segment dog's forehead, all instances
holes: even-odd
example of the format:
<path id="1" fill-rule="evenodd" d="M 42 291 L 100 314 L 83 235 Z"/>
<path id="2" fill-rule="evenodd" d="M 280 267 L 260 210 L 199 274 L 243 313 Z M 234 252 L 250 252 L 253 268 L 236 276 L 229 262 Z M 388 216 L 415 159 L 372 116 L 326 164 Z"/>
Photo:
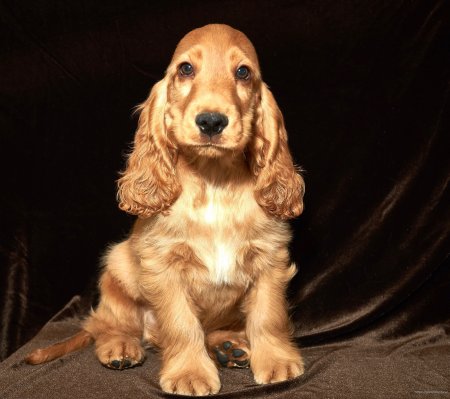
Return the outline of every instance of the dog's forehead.
<path id="1" fill-rule="evenodd" d="M 217 52 L 222 53 L 232 47 L 237 48 L 256 65 L 258 65 L 257 55 L 253 45 L 244 33 L 227 25 L 219 24 L 211 24 L 193 30 L 188 33 L 181 39 L 176 48 L 173 56 L 173 60 L 177 59 L 182 54 L 186 53 L 191 49 L 199 46 L 206 51 Z"/>

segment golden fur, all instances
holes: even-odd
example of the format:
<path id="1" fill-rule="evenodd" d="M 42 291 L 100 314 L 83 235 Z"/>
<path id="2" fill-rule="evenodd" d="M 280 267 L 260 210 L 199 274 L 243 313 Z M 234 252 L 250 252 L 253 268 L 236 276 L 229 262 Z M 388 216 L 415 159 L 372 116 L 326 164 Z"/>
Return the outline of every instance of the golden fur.
<path id="1" fill-rule="evenodd" d="M 244 34 L 225 25 L 208 25 L 188 33 L 179 43 L 164 78 L 153 87 L 149 97 L 140 107 L 140 117 L 133 150 L 118 182 L 120 209 L 139 216 L 128 239 L 111 247 L 104 259 L 104 267 L 100 281 L 101 300 L 71 344 L 36 351 L 26 359 L 32 364 L 53 359 L 67 352 L 86 345 L 90 337 L 95 340 L 97 357 L 104 364 L 110 366 L 112 359 L 127 359 L 126 367 L 139 363 L 145 356 L 140 341 L 144 340 L 161 349 L 162 356 L 161 386 L 164 391 L 192 395 L 215 393 L 220 389 L 219 371 L 207 352 L 211 337 L 238 334 L 249 342 L 250 365 L 257 383 L 263 384 L 285 380 L 303 374 L 303 365 L 298 348 L 292 342 L 285 295 L 286 286 L 295 273 L 295 265 L 290 263 L 287 247 L 291 237 L 287 220 L 302 213 L 304 184 L 292 161 L 282 115 L 270 91 L 262 81 L 255 49 Z M 230 122 L 222 133 L 209 137 L 201 133 L 195 123 L 195 116 L 204 111 L 226 114 Z M 242 65 L 248 66 L 251 76 L 246 80 L 236 78 L 235 71 Z M 185 62 L 191 63 L 195 71 L 191 77 L 180 74 L 180 65 Z"/>

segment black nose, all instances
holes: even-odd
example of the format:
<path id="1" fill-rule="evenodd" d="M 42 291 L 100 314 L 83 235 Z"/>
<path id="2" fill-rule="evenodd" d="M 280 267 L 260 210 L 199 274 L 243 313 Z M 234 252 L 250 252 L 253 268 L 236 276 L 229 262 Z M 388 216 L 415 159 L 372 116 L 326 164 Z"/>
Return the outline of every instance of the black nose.
<path id="1" fill-rule="evenodd" d="M 195 121 L 202 133 L 206 134 L 211 137 L 216 134 L 220 134 L 228 124 L 228 120 L 227 116 L 220 113 L 214 112 L 204 112 L 206 113 L 201 113 L 196 116 Z"/>

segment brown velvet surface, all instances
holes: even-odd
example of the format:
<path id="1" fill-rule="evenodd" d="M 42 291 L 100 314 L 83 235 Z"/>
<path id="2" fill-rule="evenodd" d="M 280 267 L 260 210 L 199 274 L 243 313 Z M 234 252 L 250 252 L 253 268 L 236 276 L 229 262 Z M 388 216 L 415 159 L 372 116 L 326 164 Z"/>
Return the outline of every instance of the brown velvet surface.
<path id="1" fill-rule="evenodd" d="M 302 351 L 307 372 L 301 377 L 287 382 L 263 386 L 256 384 L 249 369 L 221 369 L 222 390 L 216 397 L 231 398 L 399 398 L 444 398 L 450 396 L 450 340 L 441 327 L 435 326 L 424 331 L 393 340 L 379 340 L 369 335 L 333 343 L 305 347 Z M 142 366 L 122 371 L 111 370 L 104 367 L 97 360 L 92 346 L 50 363 L 34 366 L 25 364 L 21 361 L 27 352 L 40 346 L 50 344 L 77 332 L 79 328 L 80 298 L 74 298 L 36 337 L 0 365 L 0 395 L 1 399 L 95 398 L 100 399 L 123 398 L 157 398 L 178 396 L 163 393 L 159 388 L 158 377 L 160 362 L 158 355 L 154 350 L 148 348 L 146 361 Z"/>
<path id="2" fill-rule="evenodd" d="M 294 160 L 306 170 L 305 214 L 293 222 L 292 257 L 300 269 L 289 288 L 296 341 L 302 346 L 307 366 L 304 378 L 271 387 L 256 387 L 248 371 L 224 370 L 222 395 L 234 397 L 388 398 L 449 397 L 450 267 L 450 156 L 450 118 L 449 95 L 450 67 L 450 2 L 440 0 L 282 1 L 131 1 L 43 0 L 24 1 L 0 0 L 0 360 L 0 398 L 79 397 L 161 397 L 157 384 L 158 358 L 152 351 L 143 367 L 118 373 L 100 367 L 91 347 L 48 365 L 33 367 L 20 364 L 20 357 L 31 348 L 58 341 L 76 331 L 76 321 L 95 300 L 98 260 L 108 243 L 123 240 L 134 220 L 117 209 L 115 180 L 124 163 L 122 155 L 132 140 L 137 122 L 132 116 L 133 107 L 147 97 L 150 87 L 162 77 L 177 42 L 189 30 L 215 21 L 229 24 L 249 35 L 258 53 L 264 80 L 268 83 L 284 115 Z M 63 314 L 29 342 L 42 326 L 75 295 L 81 295 L 83 304 Z"/>

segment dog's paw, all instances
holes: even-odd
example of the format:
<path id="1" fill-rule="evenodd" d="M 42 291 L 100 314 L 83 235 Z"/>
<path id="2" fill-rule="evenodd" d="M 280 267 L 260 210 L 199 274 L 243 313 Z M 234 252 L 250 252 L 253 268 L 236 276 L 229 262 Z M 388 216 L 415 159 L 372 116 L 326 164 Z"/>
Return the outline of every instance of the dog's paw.
<path id="1" fill-rule="evenodd" d="M 213 360 L 219 365 L 223 367 L 232 368 L 248 368 L 250 364 L 248 348 L 245 344 L 241 344 L 235 343 L 231 341 L 225 341 L 219 346 L 213 348 Z"/>
<path id="2" fill-rule="evenodd" d="M 209 352 L 210 356 L 215 362 L 219 366 L 230 368 L 248 368 L 250 364 L 250 352 L 247 341 L 242 339 L 235 340 L 231 339 L 209 348 Z"/>
<path id="3" fill-rule="evenodd" d="M 134 367 L 142 364 L 143 363 L 143 359 L 136 360 L 136 359 L 128 357 L 129 356 L 121 357 L 118 356 L 111 359 L 106 363 L 102 364 L 110 369 L 121 370 Z"/>
<path id="4" fill-rule="evenodd" d="M 121 370 L 142 364 L 145 358 L 145 352 L 138 339 L 126 336 L 116 336 L 110 338 L 104 342 L 97 341 L 96 353 L 99 360 L 106 367 L 117 370 Z"/>
<path id="5" fill-rule="evenodd" d="M 209 356 L 211 357 L 218 366 L 232 368 L 247 368 L 250 364 L 250 353 L 249 344 L 243 332 L 225 331 L 220 330 L 210 333 L 207 337 L 207 344 Z"/>
<path id="6" fill-rule="evenodd" d="M 204 396 L 218 393 L 221 386 L 219 377 L 216 370 L 195 370 L 186 369 L 184 370 L 177 370 L 174 374 L 163 372 L 160 380 L 160 384 L 163 391 L 170 393 L 183 395 L 196 396 Z"/>
<path id="7" fill-rule="evenodd" d="M 257 353 L 253 352 L 251 360 L 251 366 L 254 376 L 255 381 L 259 384 L 266 384 L 280 382 L 298 377 L 304 373 L 304 368 L 303 361 L 297 348 L 292 347 L 283 349 L 279 348 L 267 348 L 264 350 L 257 351 Z"/>
<path id="8" fill-rule="evenodd" d="M 303 366 L 301 362 L 278 362 L 276 363 L 268 364 L 264 366 L 255 367 L 253 370 L 254 376 L 255 381 L 259 384 L 266 384 L 279 382 L 295 378 L 303 374 L 304 370 Z"/>

